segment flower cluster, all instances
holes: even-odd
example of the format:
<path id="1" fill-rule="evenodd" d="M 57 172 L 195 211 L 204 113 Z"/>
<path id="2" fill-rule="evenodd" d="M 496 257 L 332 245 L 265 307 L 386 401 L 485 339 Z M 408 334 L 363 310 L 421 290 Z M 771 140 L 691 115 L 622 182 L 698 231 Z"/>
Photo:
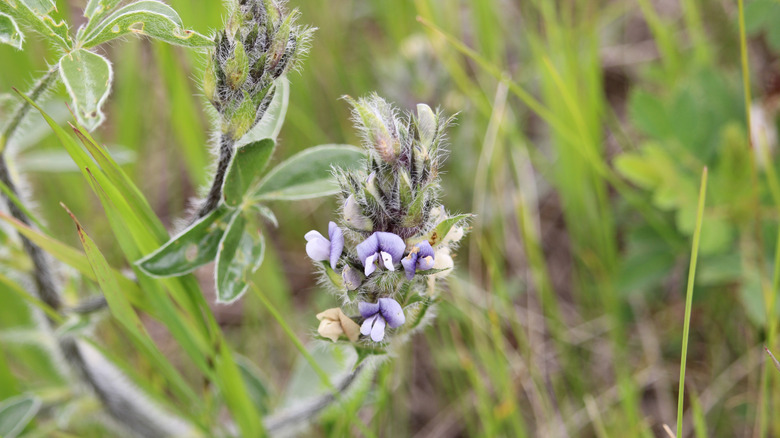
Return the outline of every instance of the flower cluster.
<path id="1" fill-rule="evenodd" d="M 299 14 L 296 9 L 288 13 L 284 9 L 284 2 L 277 0 L 237 0 L 224 29 L 216 34 L 215 48 L 204 74 L 204 93 L 219 114 L 223 131 L 237 141 L 262 118 L 274 94 L 273 82 L 288 71 L 294 68 L 308 48 L 312 29 L 294 25 Z"/>
<path id="2" fill-rule="evenodd" d="M 306 234 L 306 251 L 310 258 L 320 263 L 322 278 L 340 297 L 343 309 L 357 311 L 356 316 L 348 317 L 341 308 L 330 309 L 317 315 L 321 321 L 319 335 L 335 341 L 342 336 L 359 346 L 369 346 L 376 352 L 376 343 L 385 343 L 420 326 L 437 301 L 436 279 L 447 275 L 453 268 L 452 249 L 463 236 L 465 223 L 471 215 L 449 215 L 438 201 L 439 181 L 439 167 L 444 158 L 445 131 L 450 121 L 424 104 L 418 105 L 416 113 L 400 114 L 395 108 L 376 95 L 357 100 L 347 98 L 353 109 L 353 119 L 362 136 L 367 158 L 364 171 L 349 171 L 336 169 L 334 173 L 340 186 L 340 219 L 329 223 L 328 238 L 314 230 Z"/>

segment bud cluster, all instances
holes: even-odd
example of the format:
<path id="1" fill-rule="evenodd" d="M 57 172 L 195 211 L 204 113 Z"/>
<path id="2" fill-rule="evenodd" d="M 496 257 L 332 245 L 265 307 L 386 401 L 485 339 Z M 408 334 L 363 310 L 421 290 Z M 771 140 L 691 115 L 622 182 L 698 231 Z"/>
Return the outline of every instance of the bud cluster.
<path id="1" fill-rule="evenodd" d="M 273 82 L 288 71 L 296 67 L 303 54 L 308 50 L 312 29 L 294 24 L 300 12 L 294 10 L 288 13 L 284 8 L 284 2 L 276 0 L 239 0 L 234 5 L 224 29 L 218 32 L 215 38 L 215 46 L 204 74 L 203 88 L 205 95 L 219 113 L 223 132 L 236 141 L 252 128 L 263 116 L 274 95 Z"/>
<path id="2" fill-rule="evenodd" d="M 438 200 L 439 184 L 439 167 L 445 156 L 445 131 L 451 120 L 423 104 L 417 105 L 417 114 L 407 113 L 400 116 L 395 108 L 375 94 L 359 100 L 347 99 L 353 108 L 353 119 L 362 136 L 367 158 L 364 171 L 335 170 L 335 175 L 341 189 L 341 215 L 339 223 L 331 222 L 327 238 L 315 231 L 307 232 L 307 254 L 316 261 L 321 261 L 323 283 L 330 284 L 341 299 L 344 310 L 334 309 L 319 314 L 321 336 L 335 340 L 343 335 L 357 347 L 377 352 L 376 344 L 409 332 L 422 324 L 437 300 L 435 281 L 449 273 L 453 266 L 451 251 L 464 234 L 464 226 L 470 215 L 448 215 Z M 357 315 L 345 321 L 344 312 L 357 310 Z M 360 336 L 356 341 L 354 324 L 360 325 Z"/>

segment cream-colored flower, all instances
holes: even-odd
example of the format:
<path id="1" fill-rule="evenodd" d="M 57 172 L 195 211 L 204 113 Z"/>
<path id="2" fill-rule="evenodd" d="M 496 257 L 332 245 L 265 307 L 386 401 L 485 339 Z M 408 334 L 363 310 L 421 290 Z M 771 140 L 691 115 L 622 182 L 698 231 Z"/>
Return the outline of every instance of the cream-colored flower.
<path id="1" fill-rule="evenodd" d="M 447 276 L 452 270 L 454 263 L 452 258 L 448 247 L 444 246 L 437 249 L 434 256 L 434 264 L 432 269 L 437 270 L 443 270 L 432 275 L 437 278 L 442 278 Z"/>
<path id="2" fill-rule="evenodd" d="M 346 335 L 349 340 L 353 342 L 357 341 L 360 331 L 360 326 L 342 312 L 341 308 L 330 308 L 316 315 L 317 319 L 321 321 L 317 332 L 322 336 L 330 339 L 335 343 L 342 334 Z"/>
<path id="3" fill-rule="evenodd" d="M 453 226 L 447 234 L 442 241 L 442 245 L 446 245 L 460 241 L 463 236 L 465 232 L 464 227 L 460 226 Z"/>

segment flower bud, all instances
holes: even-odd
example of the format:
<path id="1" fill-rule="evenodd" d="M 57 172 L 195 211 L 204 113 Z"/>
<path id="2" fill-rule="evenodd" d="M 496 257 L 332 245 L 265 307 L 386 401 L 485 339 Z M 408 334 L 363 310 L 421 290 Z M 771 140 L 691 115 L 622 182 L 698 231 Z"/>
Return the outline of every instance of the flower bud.
<path id="1" fill-rule="evenodd" d="M 224 71 L 226 75 L 227 83 L 232 89 L 237 90 L 241 88 L 247 80 L 249 68 L 249 60 L 243 44 L 240 40 L 236 40 L 233 52 L 233 56 L 227 60 Z"/>
<path id="2" fill-rule="evenodd" d="M 421 150 L 426 156 L 434 141 L 438 130 L 438 118 L 428 105 L 422 104 L 417 104 L 417 121 L 416 125 L 420 142 L 419 144 Z"/>
<path id="3" fill-rule="evenodd" d="M 217 79 L 213 63 L 209 63 L 206 67 L 204 71 L 203 84 L 203 91 L 205 96 L 209 101 L 213 102 L 215 99 L 215 95 L 217 83 Z"/>
<path id="4" fill-rule="evenodd" d="M 446 246 L 447 245 L 458 242 L 463 237 L 465 232 L 464 227 L 460 226 L 453 226 L 447 234 L 442 240 L 441 244 Z"/>
<path id="5" fill-rule="evenodd" d="M 396 124 L 394 111 L 390 105 L 376 94 L 369 98 L 356 101 L 350 98 L 346 98 L 353 107 L 353 120 L 362 126 L 364 140 L 370 148 L 378 154 L 382 161 L 389 163 L 394 163 L 399 155 L 401 145 Z"/>
<path id="6" fill-rule="evenodd" d="M 353 268 L 349 265 L 346 265 L 342 271 L 342 277 L 344 284 L 348 290 L 354 291 L 354 290 L 358 289 L 363 282 L 366 277 L 358 270 Z"/>
<path id="7" fill-rule="evenodd" d="M 248 94 L 244 92 L 244 98 L 241 103 L 229 119 L 229 123 L 226 127 L 228 132 L 233 139 L 239 139 L 254 125 L 256 116 L 256 108 Z"/>
<path id="8" fill-rule="evenodd" d="M 437 278 L 443 278 L 450 274 L 454 266 L 454 262 L 450 254 L 449 247 L 443 246 L 436 250 L 434 256 L 434 264 L 432 269 L 437 270 L 443 270 L 432 275 Z"/>
<path id="9" fill-rule="evenodd" d="M 361 209 L 356 200 L 354 195 L 351 194 L 345 201 L 343 211 L 343 217 L 346 223 L 353 228 L 360 230 L 371 231 L 373 227 L 372 220 L 362 214 Z"/>
<path id="10" fill-rule="evenodd" d="M 274 81 L 296 66 L 298 62 L 307 49 L 312 30 L 294 24 L 299 14 L 296 10 L 288 13 L 280 8 L 281 3 L 271 0 L 240 0 L 227 21 L 226 29 L 217 33 L 211 62 L 214 67 L 204 75 L 204 92 L 222 117 L 223 131 L 239 136 L 251 129 L 263 116 L 272 97 Z M 246 102 L 246 95 L 255 107 L 250 111 L 245 108 L 237 109 Z M 234 120 L 235 115 L 240 115 L 241 120 Z M 253 116 L 250 121 L 249 114 Z"/>
<path id="11" fill-rule="evenodd" d="M 344 314 L 341 308 L 330 308 L 316 315 L 317 319 L 321 321 L 317 332 L 322 336 L 330 339 L 335 343 L 343 333 L 352 342 L 357 341 L 360 333 L 360 326 Z"/>

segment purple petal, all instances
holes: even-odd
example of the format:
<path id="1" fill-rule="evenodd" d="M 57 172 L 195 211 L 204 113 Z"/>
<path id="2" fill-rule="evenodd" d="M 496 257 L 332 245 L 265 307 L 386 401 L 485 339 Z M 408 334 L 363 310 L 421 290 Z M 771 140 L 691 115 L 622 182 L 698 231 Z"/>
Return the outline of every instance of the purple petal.
<path id="1" fill-rule="evenodd" d="M 330 242 L 323 237 L 320 237 L 309 240 L 306 246 L 306 251 L 309 257 L 315 261 L 319 261 L 328 260 L 330 256 Z"/>
<path id="2" fill-rule="evenodd" d="M 356 250 L 358 255 L 359 260 L 364 261 L 371 255 L 379 251 L 379 242 L 376 233 L 374 233 L 368 238 L 356 246 Z"/>
<path id="3" fill-rule="evenodd" d="M 361 334 L 365 335 L 369 335 L 371 333 L 374 323 L 378 318 L 379 320 L 379 315 L 374 315 L 374 316 L 365 320 L 361 326 L 361 331 L 360 329 Z"/>
<path id="4" fill-rule="evenodd" d="M 359 311 L 364 318 L 368 318 L 373 315 L 377 314 L 380 310 L 380 304 L 378 303 L 359 302 L 358 305 Z"/>
<path id="5" fill-rule="evenodd" d="M 419 256 L 422 257 L 433 257 L 434 255 L 434 251 L 432 247 L 428 241 L 424 240 L 416 245 L 419 249 Z M 331 241 L 333 240 L 331 235 Z"/>
<path id="6" fill-rule="evenodd" d="M 411 253 L 400 261 L 406 273 L 407 280 L 411 280 L 415 274 L 417 261 L 417 253 Z"/>
<path id="7" fill-rule="evenodd" d="M 380 298 L 378 301 L 380 313 L 390 327 L 393 328 L 399 327 L 405 323 L 405 317 L 401 305 L 393 299 L 389 298 Z"/>
<path id="8" fill-rule="evenodd" d="M 423 258 L 418 259 L 418 269 L 422 271 L 426 271 L 432 269 L 434 265 L 434 259 L 432 256 L 428 256 Z"/>
<path id="9" fill-rule="evenodd" d="M 377 315 L 375 321 L 371 330 L 371 339 L 376 342 L 381 342 L 383 338 L 385 333 L 384 331 L 386 323 L 385 320 Z"/>
<path id="10" fill-rule="evenodd" d="M 367 276 L 371 275 L 377 268 L 375 261 L 377 259 L 378 255 L 379 254 L 375 253 L 366 258 L 364 262 L 365 268 L 364 274 Z"/>
<path id="11" fill-rule="evenodd" d="M 393 263 L 392 256 L 386 252 L 382 251 L 380 255 L 382 262 L 386 269 L 393 271 L 395 270 Z"/>
<path id="12" fill-rule="evenodd" d="M 344 239 L 342 230 L 333 222 L 329 222 L 330 251 L 330 255 L 329 256 L 331 268 L 335 270 L 337 262 L 342 253 L 344 245 Z"/>
<path id="13" fill-rule="evenodd" d="M 394 264 L 400 261 L 406 248 L 404 241 L 398 236 L 392 233 L 386 232 L 377 232 L 373 234 L 377 236 L 379 249 L 390 254 Z"/>
<path id="14" fill-rule="evenodd" d="M 304 237 L 306 241 L 311 241 L 312 239 L 319 238 L 326 239 L 322 235 L 322 234 L 315 230 L 310 230 L 310 231 L 306 233 Z"/>

